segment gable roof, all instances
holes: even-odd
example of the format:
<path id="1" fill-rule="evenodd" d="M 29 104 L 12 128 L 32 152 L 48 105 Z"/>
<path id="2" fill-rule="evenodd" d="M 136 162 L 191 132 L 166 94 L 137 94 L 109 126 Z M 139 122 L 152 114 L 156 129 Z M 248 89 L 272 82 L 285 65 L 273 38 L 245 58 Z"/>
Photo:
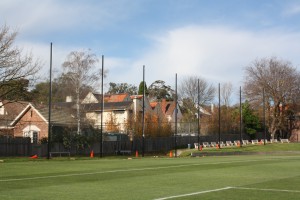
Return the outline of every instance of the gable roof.
<path id="1" fill-rule="evenodd" d="M 9 126 L 15 119 L 29 104 L 29 102 L 21 101 L 17 102 L 13 102 L 5 100 L 1 101 L 1 108 L 3 112 L 0 116 L 0 126 Z"/>
<path id="2" fill-rule="evenodd" d="M 59 109 L 52 109 L 51 112 L 51 124 L 54 125 L 65 125 L 76 124 L 76 122 L 74 118 L 68 111 L 69 110 L 61 108 Z M 30 109 L 33 109 L 45 123 L 48 123 L 49 110 L 48 107 L 39 107 L 39 108 L 30 103 L 15 117 L 15 118 L 10 124 L 10 126 L 14 126 Z"/>

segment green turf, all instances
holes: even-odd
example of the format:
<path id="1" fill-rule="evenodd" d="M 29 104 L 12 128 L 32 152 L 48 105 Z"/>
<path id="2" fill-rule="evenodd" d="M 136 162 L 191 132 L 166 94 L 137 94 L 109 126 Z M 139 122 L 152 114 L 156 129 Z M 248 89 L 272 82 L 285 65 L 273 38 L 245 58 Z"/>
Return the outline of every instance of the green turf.
<path id="1" fill-rule="evenodd" d="M 5 161 L 0 164 L 0 199 L 123 199 L 157 199 L 170 196 L 185 195 L 175 199 L 257 199 L 300 199 L 300 156 L 276 156 L 243 156 L 184 158 L 153 158 L 129 159 L 100 159 L 96 158 L 85 160 L 64 160 L 20 161 Z M 225 188 L 232 187 L 226 190 L 216 191 L 211 190 Z M 254 188 L 256 189 L 243 189 L 234 187 Z M 260 189 L 272 189 L 271 191 Z M 289 191 L 278 191 L 280 190 L 291 190 Z M 204 191 L 208 193 L 200 193 Z M 193 193 L 193 195 L 185 196 Z"/>

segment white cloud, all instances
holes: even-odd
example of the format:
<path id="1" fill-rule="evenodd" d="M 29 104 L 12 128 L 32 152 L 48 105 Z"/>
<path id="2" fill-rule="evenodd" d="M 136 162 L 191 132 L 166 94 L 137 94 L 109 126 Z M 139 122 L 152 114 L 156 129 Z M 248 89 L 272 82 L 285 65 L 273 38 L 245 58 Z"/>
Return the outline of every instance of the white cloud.
<path id="1" fill-rule="evenodd" d="M 139 55 L 127 58 L 110 55 L 105 57 L 105 69 L 109 70 L 108 76 L 105 81 L 107 84 L 110 82 L 120 83 L 125 82 L 137 85 L 142 81 L 142 66 L 146 65 L 146 82 L 149 85 L 156 80 L 163 80 L 174 88 L 175 76 L 176 72 L 178 75 L 178 83 L 183 76 L 195 75 L 200 76 L 213 83 L 224 82 L 232 82 L 234 86 L 239 87 L 242 83 L 244 74 L 243 68 L 258 58 L 276 56 L 282 59 L 291 61 L 296 67 L 300 67 L 300 59 L 298 55 L 300 51 L 300 33 L 291 33 L 278 30 L 272 30 L 256 32 L 240 30 L 231 27 L 213 26 L 188 26 L 167 31 L 159 35 L 153 36 L 149 39 L 153 42 L 146 52 L 141 51 Z M 40 43 L 35 43 L 31 41 L 19 41 L 17 45 L 24 48 L 24 51 L 31 51 L 37 57 L 41 58 L 44 62 L 44 66 L 40 73 L 43 77 L 48 78 L 49 70 L 50 44 Z M 79 46 L 61 46 L 53 43 L 53 70 L 56 75 L 61 71 L 61 65 L 70 51 L 84 49 Z M 97 67 L 101 68 L 101 55 L 98 55 L 100 61 Z"/>
<path id="2" fill-rule="evenodd" d="M 256 32 L 240 30 L 231 27 L 213 26 L 215 27 L 205 26 L 188 26 L 168 31 L 165 34 L 154 37 L 152 48 L 133 63 L 134 69 L 145 64 L 147 67 L 147 75 L 149 84 L 154 81 L 160 79 L 167 81 L 169 85 L 174 85 L 175 73 L 178 73 L 178 81 L 182 76 L 196 75 L 200 76 L 214 83 L 231 81 L 236 87 L 242 84 L 244 67 L 248 65 L 257 58 L 276 56 L 283 59 L 291 61 L 296 66 L 300 64 L 300 57 L 297 55 L 300 50 L 299 44 L 300 40 L 300 33 L 290 33 L 277 30 L 272 30 Z"/>

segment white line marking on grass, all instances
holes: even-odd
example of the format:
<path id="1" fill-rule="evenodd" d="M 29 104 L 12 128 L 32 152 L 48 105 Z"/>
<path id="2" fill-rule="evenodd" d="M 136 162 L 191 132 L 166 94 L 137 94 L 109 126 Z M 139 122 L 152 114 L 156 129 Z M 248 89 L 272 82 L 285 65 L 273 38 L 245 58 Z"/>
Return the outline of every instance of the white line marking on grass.
<path id="1" fill-rule="evenodd" d="M 174 196 L 164 197 L 156 199 L 153 200 L 163 200 L 177 198 L 189 196 L 197 195 L 201 194 L 214 192 L 221 191 L 225 190 L 232 189 L 232 187 L 226 187 L 222 188 L 210 190 L 208 190 L 197 192 L 191 193 L 179 195 Z"/>
<path id="2" fill-rule="evenodd" d="M 145 170 L 149 170 L 168 169 L 173 168 L 188 167 L 192 166 L 211 165 L 226 164 L 239 163 L 252 162 L 270 160 L 278 160 L 278 158 L 269 158 L 267 159 L 259 159 L 247 160 L 227 161 L 220 162 L 204 163 L 190 164 L 182 165 L 168 166 L 160 167 L 140 168 L 124 169 L 107 171 L 95 172 L 91 172 L 71 174 L 64 174 L 58 175 L 44 176 L 34 177 L 22 178 L 18 178 L 6 179 L 0 180 L 0 182 L 5 182 L 20 181 L 33 180 L 44 179 L 53 178 L 68 177 L 77 176 L 92 175 L 109 173 L 128 172 L 141 171 Z M 283 159 L 285 158 L 280 158 L 280 160 Z"/>
<path id="3" fill-rule="evenodd" d="M 300 191 L 296 190 L 289 190 L 275 189 L 271 189 L 255 188 L 239 187 L 231 187 L 234 189 L 248 190 L 252 190 L 265 191 L 280 192 L 287 192 L 296 193 L 300 193 Z"/>

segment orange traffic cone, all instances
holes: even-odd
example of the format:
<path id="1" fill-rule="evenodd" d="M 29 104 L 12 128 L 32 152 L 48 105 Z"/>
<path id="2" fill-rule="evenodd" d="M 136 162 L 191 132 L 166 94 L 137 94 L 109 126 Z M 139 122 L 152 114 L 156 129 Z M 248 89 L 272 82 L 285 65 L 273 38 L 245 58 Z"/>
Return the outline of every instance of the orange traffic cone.
<path id="1" fill-rule="evenodd" d="M 36 155 L 34 155 L 29 158 L 33 159 L 37 159 L 39 157 Z"/>
<path id="2" fill-rule="evenodd" d="M 219 144 L 216 144 L 216 148 L 219 149 Z"/>
<path id="3" fill-rule="evenodd" d="M 202 151 L 202 145 L 200 145 L 200 151 Z"/>
<path id="4" fill-rule="evenodd" d="M 94 154 L 93 149 L 90 154 L 90 157 L 93 158 L 94 156 Z"/>
<path id="5" fill-rule="evenodd" d="M 138 151 L 136 151 L 136 157 L 138 157 Z"/>
<path id="6" fill-rule="evenodd" d="M 171 150 L 169 156 L 171 159 L 173 156 L 173 154 Z"/>

